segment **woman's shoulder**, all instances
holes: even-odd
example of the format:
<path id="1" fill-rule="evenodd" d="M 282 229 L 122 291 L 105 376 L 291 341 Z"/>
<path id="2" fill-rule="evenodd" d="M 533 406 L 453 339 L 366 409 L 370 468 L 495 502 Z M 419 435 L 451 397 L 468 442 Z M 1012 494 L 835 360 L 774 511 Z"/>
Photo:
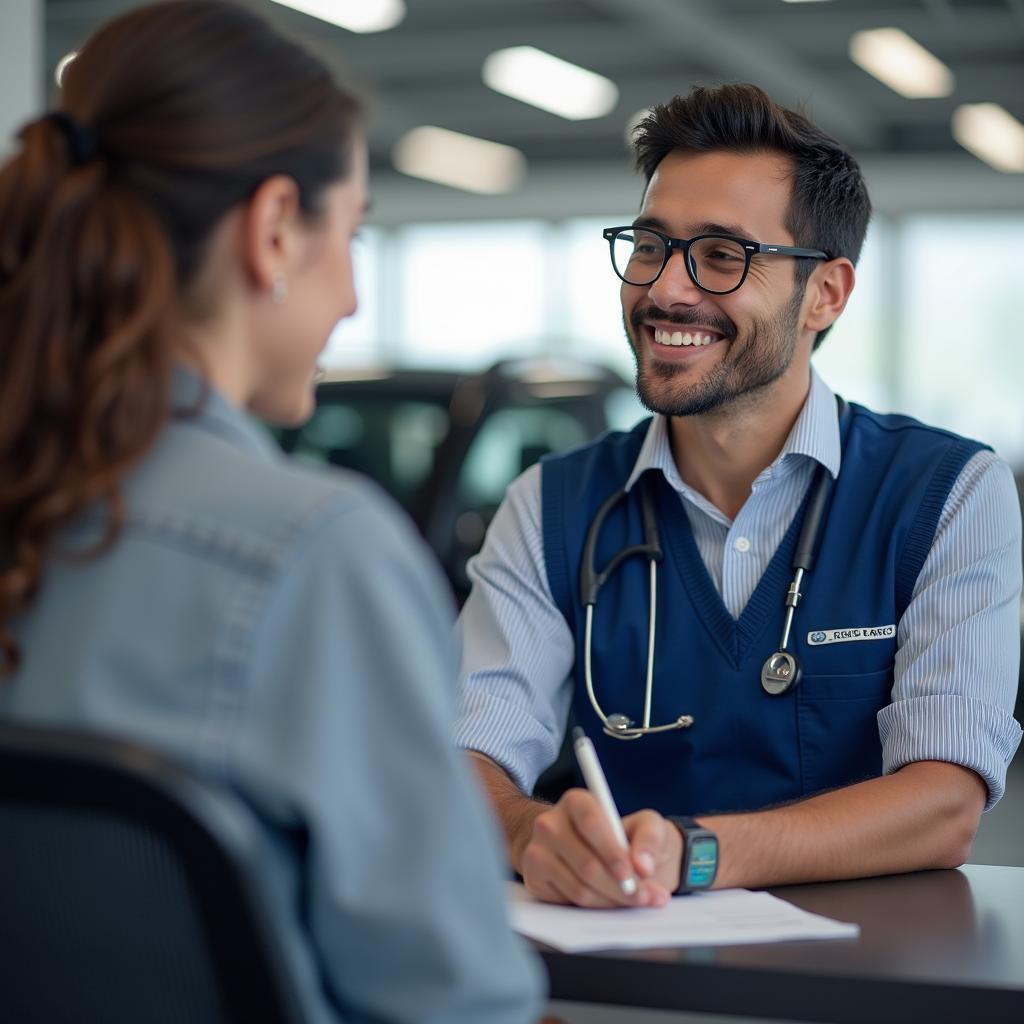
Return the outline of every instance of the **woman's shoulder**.
<path id="1" fill-rule="evenodd" d="M 248 552 L 275 561 L 304 535 L 319 531 L 338 520 L 380 521 L 386 527 L 403 517 L 392 499 L 376 484 L 360 474 L 334 467 L 307 464 L 287 457 L 270 448 L 241 447 L 230 440 L 195 431 L 181 430 L 167 434 L 126 487 L 127 528 L 197 540 L 216 549 Z"/>

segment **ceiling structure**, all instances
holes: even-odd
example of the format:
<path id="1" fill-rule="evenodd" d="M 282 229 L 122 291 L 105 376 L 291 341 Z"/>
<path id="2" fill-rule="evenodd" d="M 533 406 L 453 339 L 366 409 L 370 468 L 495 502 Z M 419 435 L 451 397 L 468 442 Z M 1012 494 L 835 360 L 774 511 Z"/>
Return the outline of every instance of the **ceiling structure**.
<path id="1" fill-rule="evenodd" d="M 1024 175 L 996 172 L 961 148 L 950 133 L 951 114 L 962 103 L 995 102 L 1024 122 L 1024 0 L 837 0 L 791 3 L 775 0 L 407 0 L 408 14 L 394 30 L 357 35 L 264 0 L 249 0 L 281 26 L 307 40 L 375 97 L 370 139 L 376 221 L 623 212 L 635 208 L 640 185 L 630 172 L 626 128 L 637 112 L 697 84 L 752 80 L 785 105 L 802 105 L 816 122 L 848 146 L 862 163 L 879 209 L 1024 209 Z M 435 125 L 516 147 L 527 157 L 529 171 L 520 188 L 506 196 L 479 196 L 409 178 L 393 170 L 390 151 L 403 133 L 422 125 Z M 490 90 L 481 79 L 482 62 L 494 50 L 517 45 L 535 46 L 614 80 L 620 97 L 612 113 L 592 120 L 569 121 Z M 956 83 L 953 95 L 939 99 L 905 99 L 861 69 L 848 56 L 849 37 L 859 29 L 900 27 L 952 69 Z M 125 0 L 45 0 L 46 67 L 50 68 L 102 21 L 138 4 Z"/>

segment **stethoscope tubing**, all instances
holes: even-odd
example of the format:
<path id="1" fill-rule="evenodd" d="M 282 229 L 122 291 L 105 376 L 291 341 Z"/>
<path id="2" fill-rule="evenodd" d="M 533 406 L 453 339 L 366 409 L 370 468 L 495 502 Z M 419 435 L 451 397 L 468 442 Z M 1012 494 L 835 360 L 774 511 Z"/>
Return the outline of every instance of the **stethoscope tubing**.
<path id="1" fill-rule="evenodd" d="M 593 709 L 603 724 L 605 733 L 619 739 L 638 739 L 645 735 L 687 727 L 693 723 L 693 716 L 681 715 L 673 723 L 651 727 L 657 599 L 657 564 L 663 557 L 649 481 L 645 475 L 639 482 L 644 543 L 624 548 L 615 554 L 600 572 L 595 567 L 597 540 L 605 519 L 615 505 L 629 497 L 624 488 L 615 492 L 601 504 L 589 528 L 585 539 L 580 571 L 580 597 L 585 610 L 584 671 L 587 695 Z M 650 607 L 642 726 L 636 727 L 623 715 L 606 716 L 597 700 L 593 681 L 591 649 L 594 611 L 600 589 L 620 563 L 635 555 L 646 555 L 649 560 Z M 802 597 L 801 587 L 805 576 L 813 567 L 834 482 L 833 477 L 824 465 L 818 465 L 811 486 L 811 493 L 792 560 L 793 576 L 786 593 L 784 624 L 779 648 L 765 660 L 761 674 L 762 689 L 773 697 L 791 692 L 800 682 L 801 670 L 797 657 L 788 650 L 795 610 Z M 847 403 L 837 394 L 838 419 L 842 425 L 846 419 Z"/>
<path id="2" fill-rule="evenodd" d="M 620 739 L 637 739 L 649 732 L 662 731 L 667 727 L 652 728 L 650 724 L 653 690 L 654 660 L 657 605 L 657 560 L 652 557 L 649 561 L 649 586 L 650 590 L 648 639 L 643 720 L 641 729 L 613 729 L 597 701 L 593 681 L 592 671 L 591 644 L 595 602 L 585 605 L 584 671 L 586 689 L 591 706 L 602 722 L 605 733 Z M 678 728 L 673 725 L 666 728 Z"/>

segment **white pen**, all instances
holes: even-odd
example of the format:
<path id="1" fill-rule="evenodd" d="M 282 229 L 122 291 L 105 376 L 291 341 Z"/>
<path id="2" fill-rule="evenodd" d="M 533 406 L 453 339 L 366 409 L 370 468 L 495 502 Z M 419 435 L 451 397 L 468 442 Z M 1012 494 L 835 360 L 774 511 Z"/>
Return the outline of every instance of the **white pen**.
<path id="1" fill-rule="evenodd" d="M 573 745 L 575 755 L 587 787 L 602 808 L 618 840 L 628 855 L 629 843 L 605 776 L 592 743 L 579 727 L 573 729 Z M 619 883 L 622 891 L 627 896 L 633 896 L 637 890 L 636 876 L 632 875 Z"/>

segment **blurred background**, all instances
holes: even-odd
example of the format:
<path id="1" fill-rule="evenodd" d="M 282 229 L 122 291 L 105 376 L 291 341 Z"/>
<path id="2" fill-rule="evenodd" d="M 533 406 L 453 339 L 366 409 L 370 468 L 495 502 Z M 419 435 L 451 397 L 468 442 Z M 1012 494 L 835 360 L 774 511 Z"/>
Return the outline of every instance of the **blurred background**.
<path id="1" fill-rule="evenodd" d="M 617 285 L 599 229 L 631 221 L 640 201 L 641 181 L 631 170 L 627 134 L 648 107 L 698 83 L 753 80 L 786 105 L 799 106 L 853 151 L 864 169 L 876 210 L 850 305 L 814 361 L 832 387 L 881 411 L 898 410 L 992 443 L 1024 479 L 1024 330 L 1019 312 L 1024 240 L 1024 0 L 250 0 L 252 6 L 310 44 L 374 99 L 370 138 L 373 209 L 356 247 L 360 312 L 334 332 L 323 359 L 333 381 L 359 381 L 358 409 L 340 384 L 330 392 L 336 410 L 287 443 L 299 455 L 353 465 L 378 477 L 426 527 L 422 505 L 437 448 L 452 426 L 448 408 L 459 375 L 479 373 L 499 362 L 531 360 L 534 391 L 586 393 L 579 378 L 611 372 L 630 382 L 633 369 L 620 321 Z M 136 5 L 132 0 L 4 0 L 0 17 L 0 139 L 53 98 L 61 64 L 100 22 Z M 491 506 L 512 474 L 544 451 L 577 442 L 596 425 L 627 425 L 641 410 L 602 380 L 590 419 L 537 412 L 505 417 L 484 437 L 464 506 Z M 471 549 L 480 523 L 462 523 Z"/>
<path id="2" fill-rule="evenodd" d="M 1024 0 L 372 0 L 254 0 L 252 5 L 309 42 L 375 97 L 370 137 L 374 207 L 359 246 L 361 312 L 337 331 L 325 356 L 331 369 L 374 366 L 481 369 L 497 359 L 540 354 L 600 361 L 632 376 L 601 226 L 630 222 L 639 204 L 641 183 L 631 172 L 626 140 L 629 127 L 646 108 L 698 83 L 755 81 L 785 105 L 803 105 L 812 118 L 851 149 L 863 165 L 876 210 L 851 306 L 814 360 L 833 388 L 882 410 L 897 409 L 989 441 L 1015 466 L 1024 466 L 1024 333 L 1019 312 L 1024 215 Z M 0 10 L 3 135 L 52 97 L 57 66 L 99 22 L 138 4 L 122 0 L 4 0 Z M 566 65 L 546 66 L 538 50 L 593 74 L 577 83 Z M 992 147 L 989 162 L 963 145 L 971 133 Z M 497 90 L 516 86 L 537 92 L 528 102 Z M 461 152 L 479 139 L 506 148 Z M 325 11 L 348 28 L 291 8 Z M 577 101 L 557 113 L 534 104 Z M 865 68 L 873 63 L 891 76 L 888 85 Z M 414 173 L 450 179 L 447 185 L 412 177 Z M 461 162 L 464 181 L 450 180 Z"/>
<path id="3" fill-rule="evenodd" d="M 1024 330 L 1020 311 L 1024 276 L 1024 0 L 293 0 L 250 0 L 252 6 L 309 43 L 374 98 L 370 140 L 373 210 L 356 248 L 360 312 L 331 335 L 317 415 L 305 430 L 277 435 L 298 456 L 353 466 L 373 475 L 406 506 L 441 559 L 458 600 L 465 594 L 465 568 L 508 481 L 543 453 L 578 443 L 606 426 L 626 426 L 642 414 L 631 394 L 632 364 L 619 320 L 618 290 L 600 228 L 633 220 L 643 183 L 631 170 L 627 136 L 647 108 L 697 84 L 752 80 L 785 105 L 800 107 L 851 150 L 862 164 L 876 210 L 849 308 L 813 360 L 833 389 L 882 411 L 897 410 L 990 442 L 1024 480 Z M 3 0 L 0 10 L 0 151 L 8 147 L 17 126 L 52 103 L 62 63 L 99 23 L 138 4 L 125 0 Z M 990 860 L 1024 864 L 1024 814 L 997 809 L 1008 825 Z"/>

